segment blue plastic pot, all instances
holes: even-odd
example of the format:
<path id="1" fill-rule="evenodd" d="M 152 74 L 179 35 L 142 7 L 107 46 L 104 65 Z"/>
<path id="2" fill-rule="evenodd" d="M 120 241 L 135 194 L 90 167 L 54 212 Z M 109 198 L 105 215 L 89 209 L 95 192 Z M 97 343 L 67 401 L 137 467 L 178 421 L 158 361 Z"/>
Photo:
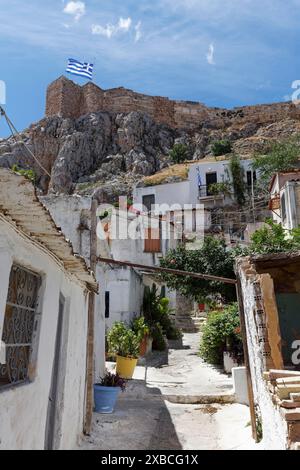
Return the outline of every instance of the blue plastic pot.
<path id="1" fill-rule="evenodd" d="M 113 413 L 116 402 L 120 391 L 120 387 L 111 387 L 96 385 L 94 385 L 94 394 L 95 412 L 100 413 L 106 414 Z"/>

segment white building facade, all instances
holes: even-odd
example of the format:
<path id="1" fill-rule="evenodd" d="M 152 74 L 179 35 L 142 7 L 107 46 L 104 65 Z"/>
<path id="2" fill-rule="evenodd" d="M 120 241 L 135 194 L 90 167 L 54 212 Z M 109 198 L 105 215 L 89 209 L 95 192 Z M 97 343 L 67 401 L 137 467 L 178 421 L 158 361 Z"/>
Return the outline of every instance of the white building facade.
<path id="1" fill-rule="evenodd" d="M 0 450 L 72 449 L 82 436 L 86 414 L 87 339 L 89 295 L 93 295 L 98 289 L 96 281 L 81 258 L 75 257 L 72 248 L 55 226 L 49 214 L 36 198 L 33 187 L 29 181 L 6 170 L 0 169 L 0 334 L 1 342 L 0 365 Z"/>

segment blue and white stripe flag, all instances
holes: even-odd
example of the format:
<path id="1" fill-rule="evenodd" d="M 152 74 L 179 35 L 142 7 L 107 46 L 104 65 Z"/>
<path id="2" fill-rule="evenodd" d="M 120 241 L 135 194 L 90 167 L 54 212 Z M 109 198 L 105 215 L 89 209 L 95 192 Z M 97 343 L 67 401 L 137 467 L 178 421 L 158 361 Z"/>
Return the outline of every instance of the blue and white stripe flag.
<path id="1" fill-rule="evenodd" d="M 198 187 L 200 188 L 202 185 L 202 183 L 200 171 L 199 167 L 197 167 L 197 175 Z"/>
<path id="2" fill-rule="evenodd" d="M 89 79 L 92 80 L 93 76 L 93 64 L 87 63 L 82 63 L 74 59 L 68 59 L 68 65 L 66 71 L 67 72 L 71 74 L 78 75 Z"/>

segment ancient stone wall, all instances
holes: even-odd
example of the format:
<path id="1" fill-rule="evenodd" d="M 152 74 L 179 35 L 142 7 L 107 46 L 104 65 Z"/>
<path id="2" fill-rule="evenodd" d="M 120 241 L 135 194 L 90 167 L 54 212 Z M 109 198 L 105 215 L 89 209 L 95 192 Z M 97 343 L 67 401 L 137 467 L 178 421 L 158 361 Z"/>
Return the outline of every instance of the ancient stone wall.
<path id="1" fill-rule="evenodd" d="M 249 122 L 263 124 L 276 122 L 285 118 L 300 119 L 300 109 L 292 103 L 281 103 L 241 107 L 231 110 L 216 108 L 210 108 L 200 103 L 185 101 L 176 101 L 161 97 L 144 95 L 122 87 L 108 90 L 103 90 L 92 82 L 81 87 L 65 77 L 61 77 L 49 85 L 47 92 L 46 116 L 58 115 L 64 117 L 70 117 L 77 118 L 86 113 L 104 111 L 118 113 L 125 113 L 136 111 L 148 114 L 157 122 L 169 125 L 170 127 L 177 128 L 195 129 L 204 123 L 216 128 L 224 128 L 236 123 L 240 125 Z"/>

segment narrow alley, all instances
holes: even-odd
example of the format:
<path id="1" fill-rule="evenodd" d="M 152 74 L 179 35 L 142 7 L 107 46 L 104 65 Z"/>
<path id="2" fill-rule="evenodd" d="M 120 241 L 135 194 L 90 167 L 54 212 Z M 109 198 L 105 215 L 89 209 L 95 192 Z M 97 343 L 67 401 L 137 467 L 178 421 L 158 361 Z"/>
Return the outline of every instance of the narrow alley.
<path id="1" fill-rule="evenodd" d="M 249 407 L 235 403 L 231 378 L 215 368 L 203 362 L 198 354 L 200 333 L 184 334 L 182 345 L 171 341 L 168 353 L 154 353 L 146 363 L 137 367 L 133 380 L 128 382 L 126 391 L 120 395 L 115 412 L 111 415 L 94 414 L 93 433 L 80 444 L 79 449 L 96 450 L 202 450 L 253 449 L 254 445 L 251 434 Z M 108 363 L 108 368 L 113 369 L 114 363 Z"/>

